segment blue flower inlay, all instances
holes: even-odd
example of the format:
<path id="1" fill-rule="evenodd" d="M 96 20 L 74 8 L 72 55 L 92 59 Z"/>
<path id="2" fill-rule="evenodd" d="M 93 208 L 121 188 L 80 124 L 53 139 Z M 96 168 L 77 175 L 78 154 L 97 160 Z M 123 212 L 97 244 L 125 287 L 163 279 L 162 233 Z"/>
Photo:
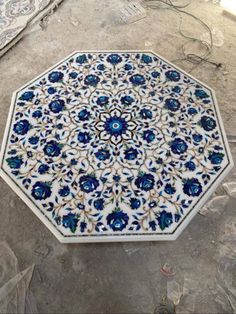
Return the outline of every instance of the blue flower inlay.
<path id="1" fill-rule="evenodd" d="M 112 54 L 107 57 L 107 61 L 112 64 L 115 65 L 121 62 L 122 60 L 121 56 L 118 54 Z"/>
<path id="2" fill-rule="evenodd" d="M 100 80 L 100 78 L 98 76 L 94 75 L 90 74 L 92 75 L 87 75 L 85 78 L 84 82 L 86 85 L 96 87 Z"/>
<path id="3" fill-rule="evenodd" d="M 51 83 L 55 83 L 61 81 L 63 79 L 64 75 L 62 72 L 56 71 L 51 72 L 48 77 L 48 78 Z"/>
<path id="4" fill-rule="evenodd" d="M 168 80 L 176 82 L 180 80 L 180 73 L 174 70 L 170 70 L 165 73 L 165 74 Z"/>
<path id="5" fill-rule="evenodd" d="M 79 181 L 80 186 L 81 190 L 85 192 L 85 193 L 89 193 L 95 190 L 99 186 L 99 182 L 95 176 L 89 175 L 84 175 L 83 177 L 82 175 Z"/>
<path id="6" fill-rule="evenodd" d="M 134 148 L 131 147 L 131 148 L 126 149 L 124 152 L 125 158 L 128 160 L 135 160 L 137 158 L 138 154 L 138 150 Z"/>
<path id="7" fill-rule="evenodd" d="M 64 109 L 65 102 L 63 101 L 65 100 L 59 99 L 52 101 L 49 105 L 50 110 L 54 113 L 58 113 Z"/>
<path id="8" fill-rule="evenodd" d="M 57 142 L 53 140 L 49 141 L 44 147 L 43 150 L 46 155 L 52 157 L 56 157 L 60 155 L 61 151 L 62 145 Z"/>
<path id="9" fill-rule="evenodd" d="M 11 157 L 6 159 L 7 164 L 8 164 L 11 169 L 19 169 L 23 163 L 22 157 L 18 156 L 14 156 L 16 157 Z"/>
<path id="10" fill-rule="evenodd" d="M 170 145 L 172 152 L 179 155 L 185 153 L 187 150 L 188 146 L 186 142 L 180 138 L 177 138 L 173 140 Z"/>
<path id="11" fill-rule="evenodd" d="M 183 189 L 184 193 L 188 195 L 188 196 L 192 196 L 194 197 L 199 196 L 202 191 L 202 186 L 198 179 L 196 178 L 193 178 L 189 179 L 183 180 Z"/>
<path id="12" fill-rule="evenodd" d="M 203 116 L 200 121 L 200 125 L 202 126 L 205 131 L 213 131 L 211 130 L 215 129 L 216 125 L 216 123 L 214 119 L 208 116 Z"/>
<path id="13" fill-rule="evenodd" d="M 107 222 L 110 227 L 113 231 L 122 231 L 127 225 L 129 220 L 129 216 L 127 214 L 120 210 L 116 210 L 107 216 Z"/>
<path id="14" fill-rule="evenodd" d="M 130 82 L 134 85 L 141 85 L 145 84 L 145 80 L 144 76 L 139 74 L 136 74 L 130 77 Z"/>
<path id="15" fill-rule="evenodd" d="M 33 92 L 32 91 L 28 91 L 26 92 L 25 92 L 21 95 L 19 99 L 25 101 L 31 101 L 35 96 Z"/>
<path id="16" fill-rule="evenodd" d="M 13 129 L 15 130 L 13 131 L 19 135 L 24 135 L 30 130 L 31 126 L 31 125 L 28 120 L 24 119 L 22 120 L 21 120 L 16 123 L 15 124 Z"/>
<path id="17" fill-rule="evenodd" d="M 157 218 L 160 229 L 163 230 L 166 228 L 168 228 L 173 222 L 173 218 L 172 213 L 168 212 L 164 210 L 162 212 L 161 210 L 159 217 Z"/>
<path id="18" fill-rule="evenodd" d="M 135 185 L 142 190 L 147 191 L 153 189 L 155 181 L 154 176 L 151 174 L 141 174 L 136 178 L 135 183 Z"/>
<path id="19" fill-rule="evenodd" d="M 44 200 L 50 197 L 52 192 L 51 191 L 51 184 L 47 182 L 36 182 L 33 186 L 31 193 L 31 194 L 35 200 Z"/>

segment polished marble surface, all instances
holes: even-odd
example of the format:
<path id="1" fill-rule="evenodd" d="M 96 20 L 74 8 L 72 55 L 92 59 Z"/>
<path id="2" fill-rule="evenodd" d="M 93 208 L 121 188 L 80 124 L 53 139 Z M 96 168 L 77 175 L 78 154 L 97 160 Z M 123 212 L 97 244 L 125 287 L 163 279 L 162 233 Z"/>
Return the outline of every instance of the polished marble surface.
<path id="1" fill-rule="evenodd" d="M 122 51 L 124 52 L 76 52 L 26 85 L 15 93 L 3 144 L 1 171 L 3 177 L 35 213 L 62 242 L 154 240 L 168 240 L 175 239 L 217 186 L 232 166 L 231 158 L 213 91 L 202 83 L 175 67 L 167 61 L 152 52 Z"/>

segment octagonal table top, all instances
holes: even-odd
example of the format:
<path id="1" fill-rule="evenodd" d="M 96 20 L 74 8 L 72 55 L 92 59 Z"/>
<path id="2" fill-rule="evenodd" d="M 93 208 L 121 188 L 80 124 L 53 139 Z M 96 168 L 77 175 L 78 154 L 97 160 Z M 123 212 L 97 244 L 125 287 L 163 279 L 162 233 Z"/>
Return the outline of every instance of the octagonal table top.
<path id="1" fill-rule="evenodd" d="M 172 240 L 178 236 L 228 172 L 232 168 L 233 164 L 213 90 L 170 63 L 155 53 L 148 51 L 122 51 L 116 52 L 102 51 L 100 52 L 75 52 L 18 90 L 14 94 L 4 137 L 1 156 L 1 175 L 12 188 L 45 224 L 61 242 Z"/>

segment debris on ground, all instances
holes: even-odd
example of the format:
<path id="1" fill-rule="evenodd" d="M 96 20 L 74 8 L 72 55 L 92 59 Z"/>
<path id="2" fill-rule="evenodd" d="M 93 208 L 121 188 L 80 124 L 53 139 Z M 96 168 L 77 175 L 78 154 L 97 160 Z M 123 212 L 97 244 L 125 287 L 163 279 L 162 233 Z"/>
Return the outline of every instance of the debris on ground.
<path id="1" fill-rule="evenodd" d="M 172 301 L 175 306 L 177 306 L 180 302 L 180 300 L 183 295 L 183 288 L 177 281 L 173 280 L 167 282 L 167 295 L 168 299 Z"/>
<path id="2" fill-rule="evenodd" d="M 146 14 L 146 10 L 142 5 L 142 1 L 134 0 L 135 1 L 130 1 L 124 6 L 119 10 L 120 20 L 121 23 L 129 24 L 140 20 L 146 17 L 147 13 Z"/>
<path id="3" fill-rule="evenodd" d="M 173 268 L 167 263 L 166 262 L 160 270 L 165 276 L 170 277 L 174 276 L 175 273 L 174 272 Z"/>
<path id="4" fill-rule="evenodd" d="M 28 291 L 32 276 L 33 275 L 34 265 L 31 266 L 20 272 L 18 267 L 18 263 L 17 259 L 15 255 L 8 245 L 8 244 L 4 242 L 0 242 L 0 267 L 1 265 L 0 274 L 0 313 L 22 314 L 24 313 L 35 314 L 37 313 L 37 309 L 35 301 L 31 293 L 30 295 Z"/>
<path id="5" fill-rule="evenodd" d="M 229 182 L 223 183 L 223 187 L 226 192 L 230 197 L 234 197 L 235 199 L 236 195 L 236 183 L 234 180 L 233 182 Z"/>
<path id="6" fill-rule="evenodd" d="M 229 198 L 227 195 L 221 195 L 213 197 L 210 201 L 209 201 L 200 209 L 199 214 L 203 215 L 203 216 L 207 214 L 208 212 L 212 212 L 220 214 L 224 209 L 227 202 Z"/>

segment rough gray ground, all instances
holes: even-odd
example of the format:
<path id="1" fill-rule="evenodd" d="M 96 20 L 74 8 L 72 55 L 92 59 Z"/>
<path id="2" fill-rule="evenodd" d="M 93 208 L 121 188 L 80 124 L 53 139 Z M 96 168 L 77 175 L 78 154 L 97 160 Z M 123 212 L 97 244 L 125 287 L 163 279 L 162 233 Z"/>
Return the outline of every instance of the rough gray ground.
<path id="1" fill-rule="evenodd" d="M 204 216 L 198 214 L 178 239 L 174 242 L 120 243 L 87 244 L 62 245 L 17 196 L 4 181 L 0 179 L 0 238 L 8 242 L 18 258 L 21 269 L 36 263 L 35 270 L 31 285 L 31 290 L 35 296 L 39 313 L 155 313 L 160 313 L 160 308 L 166 308 L 172 312 L 174 308 L 170 301 L 166 302 L 167 286 L 169 297 L 173 299 L 170 289 L 174 283 L 184 294 L 176 308 L 177 313 L 236 313 L 235 291 L 236 287 L 236 223 L 235 200 L 231 197 L 220 213 L 208 213 Z M 115 7 L 121 3 L 116 0 L 111 1 L 101 0 L 65 0 L 55 13 L 49 18 L 47 27 L 43 31 L 39 27 L 32 31 L 5 55 L 0 60 L 0 137 L 2 138 L 8 113 L 12 92 L 74 50 L 98 49 L 153 49 L 169 60 L 175 60 L 181 57 L 179 49 L 184 40 L 178 33 L 179 17 L 171 10 L 149 10 L 147 18 L 130 25 L 118 25 L 115 19 Z M 222 47 L 214 48 L 212 60 L 223 63 L 223 68 L 217 69 L 211 65 L 205 64 L 193 69 L 191 74 L 215 89 L 227 133 L 236 134 L 236 118 L 235 93 L 236 71 L 236 23 L 221 14 L 222 9 L 209 3 L 194 0 L 188 10 L 200 17 L 212 27 L 217 27 L 223 32 L 225 41 Z M 187 33 L 196 36 L 202 32 L 191 19 L 185 19 L 184 28 Z M 169 279 L 161 273 L 160 269 L 166 262 L 174 268 L 175 276 Z M 188 72 L 192 66 L 185 62 L 175 62 Z M 227 177 L 227 181 L 235 180 L 235 170 Z M 231 144 L 232 154 L 236 157 L 236 144 Z"/>

